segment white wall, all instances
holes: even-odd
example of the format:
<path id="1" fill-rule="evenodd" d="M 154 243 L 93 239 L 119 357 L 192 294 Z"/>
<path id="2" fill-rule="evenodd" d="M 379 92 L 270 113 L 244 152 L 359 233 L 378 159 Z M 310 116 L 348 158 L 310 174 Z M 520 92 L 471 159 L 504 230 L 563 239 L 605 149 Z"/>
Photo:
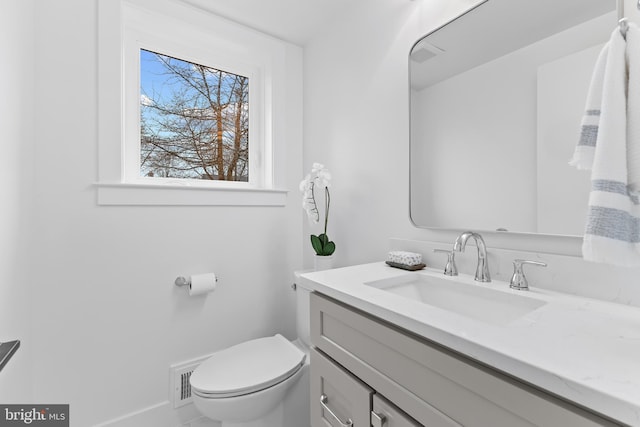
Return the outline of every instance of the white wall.
<path id="1" fill-rule="evenodd" d="M 0 69 L 0 152 L 0 257 L 0 342 L 21 339 L 21 347 L 0 374 L 0 403 L 17 403 L 30 402 L 32 398 L 31 363 L 30 357 L 33 346 L 30 325 L 31 306 L 29 302 L 31 279 L 30 271 L 35 267 L 24 256 L 26 248 L 30 241 L 30 231 L 32 176 L 34 169 L 30 160 L 33 155 L 35 95 L 33 84 L 35 56 L 35 27 L 34 14 L 35 2 L 31 0 L 11 0 L 3 2 L 0 17 L 0 55 L 3 64 Z"/>
<path id="2" fill-rule="evenodd" d="M 536 173 L 535 160 L 535 94 L 536 67 L 520 55 L 512 54 L 458 75 L 415 93 L 412 123 L 419 125 L 412 143 L 425 148 L 417 162 L 412 150 L 412 163 L 420 166 L 412 169 L 414 186 L 412 197 L 414 220 L 417 224 L 425 224 L 442 228 L 453 228 L 462 224 L 479 230 L 494 230 L 501 227 L 510 230 L 536 231 Z"/>
<path id="3" fill-rule="evenodd" d="M 323 161 L 334 174 L 332 197 L 332 215 L 329 233 L 337 245 L 336 257 L 339 266 L 385 259 L 390 237 L 437 242 L 443 247 L 450 247 L 459 231 L 440 231 L 414 228 L 409 221 L 408 158 L 408 52 L 416 40 L 449 20 L 470 5 L 462 0 L 401 1 L 379 0 L 343 19 L 309 44 L 305 50 L 305 144 L 304 161 L 306 166 L 315 161 Z M 488 232 L 483 234 L 488 248 L 502 248 L 518 251 L 537 252 L 580 256 L 581 238 Z M 615 269 L 604 266 L 598 277 L 611 277 L 605 285 L 599 279 L 596 286 L 605 286 L 611 289 L 637 286 L 637 269 Z M 475 258 L 475 251 L 469 250 L 458 258 Z M 580 262 L 564 266 L 568 271 L 586 263 Z M 310 250 L 305 243 L 306 263 L 310 263 Z"/>
<path id="4" fill-rule="evenodd" d="M 337 264 L 342 265 L 385 259 L 389 237 L 404 237 L 440 239 L 453 242 L 453 233 L 427 231 L 414 228 L 409 221 L 408 158 L 409 121 L 408 116 L 408 52 L 417 39 L 451 19 L 470 6 L 471 2 L 459 0 L 407 1 L 378 0 L 336 22 L 323 34 L 315 38 L 305 47 L 304 162 L 307 169 L 314 160 L 324 163 L 333 173 L 331 216 L 328 234 L 336 243 Z M 310 265 L 311 249 L 305 241 L 306 264 Z M 305 235 L 316 229 L 305 228 Z"/>
<path id="5" fill-rule="evenodd" d="M 285 207 L 105 207 L 96 205 L 97 155 L 97 1 L 62 0 L 38 2 L 36 11 L 37 95 L 37 155 L 33 164 L 36 180 L 35 222 L 30 226 L 35 240 L 28 255 L 33 273 L 29 284 L 32 297 L 34 401 L 41 402 L 71 403 L 72 426 L 88 426 L 168 401 L 169 393 L 169 364 L 200 356 L 247 339 L 281 332 L 291 338 L 295 336 L 294 295 L 290 288 L 292 270 L 301 267 L 301 211 L 296 187 L 302 172 L 301 49 L 287 44 L 287 121 L 289 126 L 285 137 L 276 142 L 286 145 L 286 181 L 292 192 Z M 220 278 L 217 291 L 205 297 L 189 298 L 184 290 L 173 286 L 174 277 L 215 270 Z"/>
<path id="6" fill-rule="evenodd" d="M 593 68 L 604 44 L 600 44 L 539 66 L 537 76 L 537 204 L 537 231 L 552 234 L 566 234 L 579 235 L 583 234 L 587 215 L 589 195 L 591 185 L 590 172 L 583 170 L 579 171 L 568 164 L 567 159 L 572 158 L 575 147 L 576 136 L 582 119 Z"/>

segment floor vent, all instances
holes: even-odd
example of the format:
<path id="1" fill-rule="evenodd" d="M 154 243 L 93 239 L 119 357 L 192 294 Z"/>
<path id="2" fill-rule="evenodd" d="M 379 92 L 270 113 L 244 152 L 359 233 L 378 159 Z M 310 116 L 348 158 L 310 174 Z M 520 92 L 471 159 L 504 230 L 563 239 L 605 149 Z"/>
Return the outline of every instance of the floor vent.
<path id="1" fill-rule="evenodd" d="M 191 387 L 189 381 L 189 379 L 193 371 L 189 371 L 189 372 L 182 373 L 180 376 L 181 383 L 180 390 L 180 400 L 182 401 L 191 397 Z"/>
<path id="2" fill-rule="evenodd" d="M 171 394 L 174 408 L 178 408 L 193 402 L 190 378 L 193 372 L 199 364 L 208 358 L 209 356 L 194 360 L 180 364 L 172 365 L 170 369 L 171 373 Z"/>

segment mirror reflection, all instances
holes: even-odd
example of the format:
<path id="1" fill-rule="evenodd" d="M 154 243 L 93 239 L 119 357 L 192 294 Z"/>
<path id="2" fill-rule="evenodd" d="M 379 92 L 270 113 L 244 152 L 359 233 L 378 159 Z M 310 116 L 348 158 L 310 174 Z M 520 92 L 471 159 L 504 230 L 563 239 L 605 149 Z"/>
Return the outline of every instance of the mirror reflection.
<path id="1" fill-rule="evenodd" d="M 588 171 L 579 171 L 568 165 L 579 136 L 580 124 L 594 63 L 598 54 L 616 26 L 615 0 L 487 0 L 450 23 L 419 40 L 412 48 L 409 59 L 411 112 L 410 147 L 410 211 L 413 222 L 420 227 L 455 229 L 495 230 L 566 235 L 583 235 L 591 177 Z"/>

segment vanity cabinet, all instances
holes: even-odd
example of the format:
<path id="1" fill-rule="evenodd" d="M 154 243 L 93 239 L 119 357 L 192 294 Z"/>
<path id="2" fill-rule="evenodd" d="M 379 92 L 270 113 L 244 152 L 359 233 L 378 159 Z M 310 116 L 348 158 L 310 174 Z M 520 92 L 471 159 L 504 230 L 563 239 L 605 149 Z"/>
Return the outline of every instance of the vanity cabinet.
<path id="1" fill-rule="evenodd" d="M 312 427 L 347 426 L 350 418 L 354 427 L 433 426 L 437 427 L 466 426 L 470 427 L 503 426 L 560 426 L 567 427 L 612 426 L 620 425 L 577 406 L 432 342 L 321 294 L 313 293 L 311 297 L 311 339 L 314 347 L 311 357 L 311 369 Z M 377 410 L 400 415 L 385 417 L 396 424 L 378 422 L 373 415 Z M 328 406 L 340 421 L 330 416 L 319 401 L 324 393 L 327 397 Z"/>

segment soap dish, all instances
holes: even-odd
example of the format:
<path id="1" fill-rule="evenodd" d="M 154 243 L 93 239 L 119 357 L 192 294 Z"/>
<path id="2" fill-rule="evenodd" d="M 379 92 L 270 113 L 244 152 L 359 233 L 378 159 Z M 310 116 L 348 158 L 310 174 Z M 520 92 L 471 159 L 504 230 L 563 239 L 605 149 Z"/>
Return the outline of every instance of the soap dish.
<path id="1" fill-rule="evenodd" d="M 420 270 L 426 267 L 427 266 L 423 263 L 415 265 L 408 265 L 394 262 L 390 261 L 385 261 L 387 265 L 391 266 L 392 267 L 412 271 Z"/>

